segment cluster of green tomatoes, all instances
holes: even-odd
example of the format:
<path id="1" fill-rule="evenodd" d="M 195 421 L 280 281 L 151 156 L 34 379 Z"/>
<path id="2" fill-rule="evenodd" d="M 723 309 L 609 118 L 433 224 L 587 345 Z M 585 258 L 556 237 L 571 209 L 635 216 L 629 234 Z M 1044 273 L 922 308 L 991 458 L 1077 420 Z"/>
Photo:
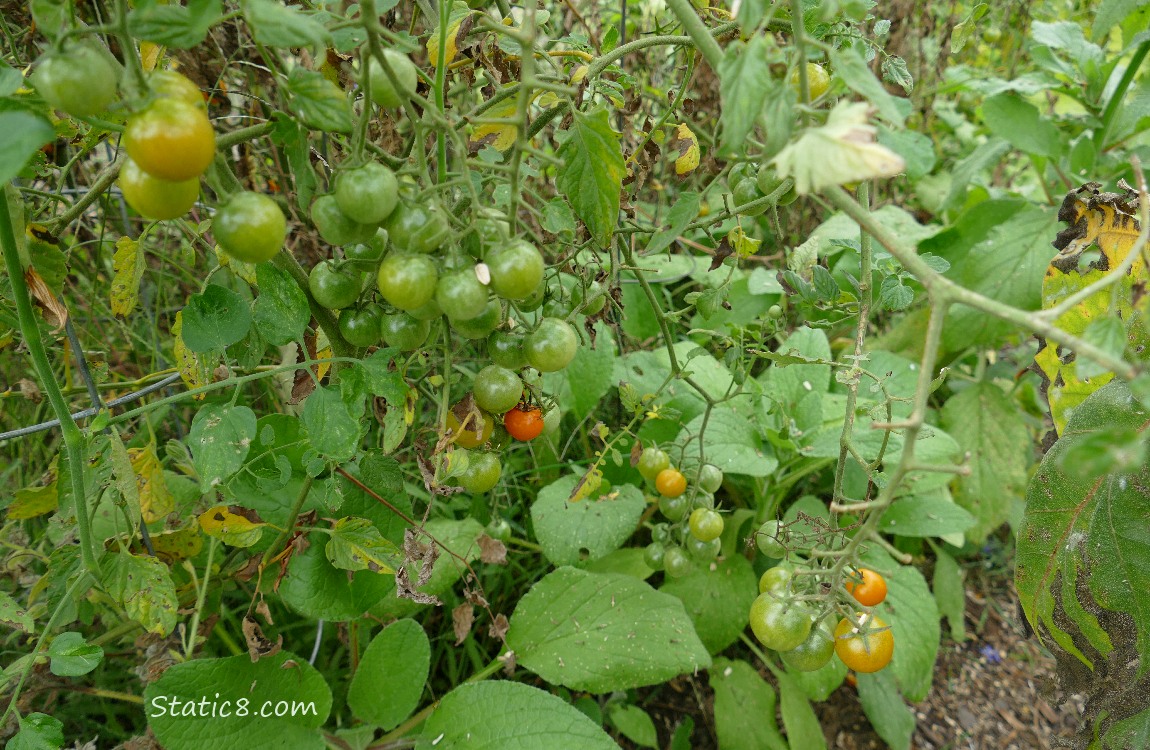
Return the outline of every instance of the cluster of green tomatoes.
<path id="1" fill-rule="evenodd" d="M 688 479 L 678 468 L 672 467 L 669 455 L 657 446 L 644 448 L 639 457 L 637 467 L 641 475 L 656 492 L 658 509 L 665 521 L 654 526 L 652 533 L 653 541 L 645 548 L 644 558 L 647 565 L 654 570 L 662 570 L 670 577 L 677 578 L 689 574 L 694 568 L 695 563 L 706 563 L 718 557 L 721 546 L 720 538 L 724 529 L 723 517 L 715 508 L 714 494 L 722 485 L 723 473 L 717 466 L 703 463 L 697 474 L 695 492 L 688 493 Z"/>

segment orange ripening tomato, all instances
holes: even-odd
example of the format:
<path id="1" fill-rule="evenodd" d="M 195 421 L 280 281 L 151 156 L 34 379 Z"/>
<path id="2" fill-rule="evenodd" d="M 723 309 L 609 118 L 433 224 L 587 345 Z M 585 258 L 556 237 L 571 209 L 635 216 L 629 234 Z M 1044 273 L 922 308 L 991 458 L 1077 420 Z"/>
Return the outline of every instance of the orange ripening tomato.
<path id="1" fill-rule="evenodd" d="M 835 652 L 848 668 L 860 673 L 871 673 L 879 671 L 886 667 L 892 659 L 894 648 L 894 639 L 893 634 L 887 623 L 872 614 L 862 613 L 849 618 L 842 618 L 834 630 Z"/>
<path id="2" fill-rule="evenodd" d="M 887 591 L 887 584 L 882 575 L 871 569 L 862 568 L 858 571 L 861 577 L 861 582 L 849 577 L 844 584 L 846 588 L 861 605 L 868 606 L 876 606 L 886 599 Z"/>
<path id="3" fill-rule="evenodd" d="M 659 493 L 665 497 L 677 497 L 681 495 L 685 492 L 687 485 L 684 475 L 676 469 L 672 468 L 668 468 L 661 471 L 656 477 L 655 484 Z"/>
<path id="4" fill-rule="evenodd" d="M 521 406 L 514 407 L 504 415 L 504 425 L 510 435 L 517 440 L 524 441 L 530 441 L 537 437 L 544 431 L 544 420 L 540 409 Z"/>

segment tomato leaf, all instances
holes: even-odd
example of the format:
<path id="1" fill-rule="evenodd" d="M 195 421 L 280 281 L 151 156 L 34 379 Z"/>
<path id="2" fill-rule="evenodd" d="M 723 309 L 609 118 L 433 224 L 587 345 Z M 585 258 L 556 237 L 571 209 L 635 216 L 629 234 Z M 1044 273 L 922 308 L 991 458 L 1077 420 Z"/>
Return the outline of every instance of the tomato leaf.
<path id="1" fill-rule="evenodd" d="M 286 90 L 290 97 L 290 106 L 304 124 L 321 131 L 348 133 L 353 129 L 353 115 L 351 106 L 345 94 L 331 81 L 321 73 L 298 66 L 290 71 L 286 84 Z"/>
<path id="2" fill-rule="evenodd" d="M 541 489 L 531 508 L 531 516 L 536 535 L 547 559 L 556 565 L 574 564 L 584 557 L 593 560 L 604 556 L 620 547 L 633 533 L 646 506 L 641 491 L 633 485 L 625 484 L 616 487 L 609 496 L 599 498 L 597 491 L 585 502 L 569 503 L 568 499 L 577 480 L 574 476 L 566 476 Z"/>
<path id="3" fill-rule="evenodd" d="M 140 556 L 124 552 L 111 555 L 111 560 L 102 566 L 103 583 L 109 595 L 119 603 L 130 617 L 144 627 L 147 632 L 166 637 L 173 629 L 177 620 L 178 596 L 168 567 L 154 557 Z"/>
<path id="4" fill-rule="evenodd" d="M 698 564 L 689 575 L 676 579 L 667 577 L 660 591 L 673 595 L 682 601 L 685 609 L 695 625 L 695 630 L 711 654 L 717 654 L 736 641 L 747 625 L 750 607 L 755 598 L 757 578 L 749 562 L 742 555 L 734 555 L 721 561 Z"/>
<path id="5" fill-rule="evenodd" d="M 875 730 L 886 742 L 892 750 L 909 750 L 916 723 L 914 713 L 899 696 L 894 677 L 887 669 L 873 674 L 861 674 L 857 676 L 859 698 L 865 712 Z"/>
<path id="6" fill-rule="evenodd" d="M 51 142 L 55 136 L 53 127 L 46 119 L 28 112 L 18 111 L 0 112 L 0 131 L 5 134 L 4 148 L 0 150 L 0 184 L 5 184 L 20 174 L 33 155 L 45 144 Z"/>
<path id="7" fill-rule="evenodd" d="M 259 292 L 254 304 L 253 313 L 254 321 L 264 339 L 274 346 L 280 346 L 301 339 L 311 316 L 306 295 L 288 273 L 269 263 L 261 263 L 256 266 L 256 275 Z"/>
<path id="8" fill-rule="evenodd" d="M 328 459 L 341 462 L 350 459 L 355 453 L 360 441 L 361 423 L 352 413 L 348 405 L 342 397 L 338 386 L 320 386 L 306 400 L 301 418 L 313 448 Z"/>
<path id="9" fill-rule="evenodd" d="M 589 114 L 575 113 L 573 125 L 567 132 L 558 154 L 563 163 L 558 169 L 558 186 L 600 247 L 609 248 L 619 212 L 622 181 L 625 174 L 625 166 L 618 136 L 610 124 L 607 110 L 602 107 Z"/>
<path id="10" fill-rule="evenodd" d="M 331 35 L 323 25 L 294 7 L 271 0 L 246 0 L 243 4 L 245 14 L 252 30 L 254 39 L 261 44 L 280 47 L 301 47 L 310 46 L 319 50 L 331 43 Z"/>
<path id="11" fill-rule="evenodd" d="M 214 351 L 221 351 L 230 345 L 238 342 L 246 336 L 252 320 L 249 304 L 237 293 L 220 285 L 210 284 L 200 294 L 192 295 L 183 311 L 182 337 L 189 349 L 198 354 Z"/>
<path id="12" fill-rule="evenodd" d="M 204 41 L 211 27 L 222 18 L 222 3 L 218 0 L 190 0 L 186 6 L 170 5 L 164 0 L 140 0 L 128 15 L 128 26 L 133 36 L 162 45 L 182 49 L 192 48 Z"/>
<path id="13" fill-rule="evenodd" d="M 764 101 L 777 83 L 773 82 L 769 67 L 770 50 L 765 35 L 755 34 L 745 46 L 738 43 L 728 46 L 719 67 L 721 105 L 720 122 L 721 130 L 719 156 L 726 157 L 740 153 L 745 149 L 746 138 L 753 130 L 763 109 Z"/>
<path id="14" fill-rule="evenodd" d="M 994 134 L 1006 139 L 1016 148 L 1029 154 L 1051 157 L 1057 156 L 1061 150 L 1061 141 L 1057 126 L 1033 105 L 1011 92 L 1004 92 L 983 100 L 981 109 L 983 120 Z"/>

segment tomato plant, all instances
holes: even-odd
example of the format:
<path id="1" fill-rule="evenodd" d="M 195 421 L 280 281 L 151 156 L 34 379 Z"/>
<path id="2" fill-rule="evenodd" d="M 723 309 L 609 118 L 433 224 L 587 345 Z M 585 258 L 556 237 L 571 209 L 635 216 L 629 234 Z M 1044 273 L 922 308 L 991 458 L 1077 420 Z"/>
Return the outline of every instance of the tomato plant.
<path id="1" fill-rule="evenodd" d="M 381 57 L 393 75 L 387 75 L 384 65 L 374 57 L 369 60 L 367 74 L 370 78 L 371 98 L 379 106 L 387 108 L 398 108 L 415 89 L 417 81 L 417 69 L 407 56 L 394 49 L 384 49 Z"/>
<path id="2" fill-rule="evenodd" d="M 382 315 L 380 330 L 383 338 L 387 345 L 406 352 L 415 351 L 423 347 L 430 334 L 431 326 L 427 320 L 419 320 L 408 314 L 402 313 Z"/>
<path id="3" fill-rule="evenodd" d="M 656 489 L 663 497 L 675 497 L 680 496 L 686 491 L 687 485 L 686 479 L 681 472 L 674 468 L 667 468 L 659 472 L 655 480 Z"/>
<path id="4" fill-rule="evenodd" d="M 315 301 L 326 308 L 333 310 L 341 309 L 352 305 L 359 296 L 363 285 L 363 275 L 349 267 L 328 259 L 313 267 L 308 278 L 308 287 Z"/>
<path id="5" fill-rule="evenodd" d="M 513 371 L 493 364 L 484 368 L 476 375 L 472 388 L 475 400 L 481 409 L 494 414 L 502 414 L 512 411 L 523 396 L 523 383 Z"/>
<path id="6" fill-rule="evenodd" d="M 123 145 L 129 157 L 146 173 L 158 179 L 179 182 L 197 178 L 206 171 L 215 156 L 216 142 L 215 132 L 202 105 L 191 104 L 183 98 L 162 97 L 155 100 L 143 110 L 129 117 L 123 137 Z"/>
<path id="7" fill-rule="evenodd" d="M 494 331 L 487 339 L 487 354 L 493 363 L 510 370 L 519 370 L 527 365 L 526 353 L 524 349 L 524 338 L 521 332 L 511 331 Z"/>
<path id="8" fill-rule="evenodd" d="M 663 451 L 654 446 L 643 449 L 638 461 L 637 467 L 641 475 L 646 479 L 653 482 L 662 471 L 670 467 L 670 457 Z"/>
<path id="9" fill-rule="evenodd" d="M 436 292 L 438 274 L 434 262 L 424 256 L 391 253 L 382 261 L 377 274 L 378 289 L 386 300 L 400 310 L 413 311 L 431 302 Z"/>
<path id="10" fill-rule="evenodd" d="M 508 410 L 504 415 L 504 425 L 511 437 L 520 441 L 531 441 L 543 433 L 545 425 L 542 413 L 539 408 L 527 407 L 520 405 Z"/>
<path id="11" fill-rule="evenodd" d="M 539 286 L 542 281 L 545 268 L 544 260 L 539 250 L 526 241 L 519 240 L 497 248 L 484 259 L 490 271 L 491 289 L 502 298 L 510 300 L 523 300 L 529 297 Z"/>
<path id="12" fill-rule="evenodd" d="M 750 611 L 750 625 L 756 637 L 764 646 L 780 652 L 788 651 L 797 647 L 807 639 L 811 630 L 811 612 L 803 605 L 788 598 L 778 596 L 771 590 L 759 595 L 752 604 Z"/>
<path id="13" fill-rule="evenodd" d="M 447 239 L 450 233 L 450 226 L 442 210 L 433 204 L 410 203 L 402 199 L 381 225 L 388 231 L 390 241 L 394 247 L 403 252 L 425 254 L 438 250 Z"/>
<path id="14" fill-rule="evenodd" d="M 317 197 L 312 203 L 310 209 L 310 218 L 324 242 L 334 245 L 348 245 L 370 242 L 373 238 L 377 229 L 376 225 L 359 223 L 343 212 L 335 195 L 329 194 Z"/>
<path id="15" fill-rule="evenodd" d="M 717 539 L 723 533 L 724 523 L 722 516 L 714 510 L 706 508 L 695 508 L 690 515 L 689 526 L 691 536 L 703 542 L 710 542 Z"/>
<path id="16" fill-rule="evenodd" d="M 865 606 L 876 606 L 886 599 L 887 591 L 887 585 L 884 577 L 875 571 L 867 568 L 859 568 L 858 574 L 861 580 L 856 580 L 852 578 L 848 578 L 845 583 L 846 588 L 859 603 Z"/>
<path id="17" fill-rule="evenodd" d="M 495 453 L 487 452 L 472 452 L 470 456 L 470 462 L 467 468 L 460 477 L 461 486 L 469 492 L 475 494 L 485 493 L 491 490 L 499 481 L 502 469 L 500 460 Z"/>
<path id="18" fill-rule="evenodd" d="M 804 641 L 794 648 L 780 653 L 780 657 L 784 664 L 793 669 L 803 672 L 808 672 L 820 669 L 828 663 L 835 653 L 836 642 L 828 627 L 823 622 L 811 629 L 810 633 Z"/>
<path id="19" fill-rule="evenodd" d="M 220 207 L 213 218 L 211 226 L 215 240 L 226 253 L 244 262 L 257 263 L 269 260 L 282 249 L 287 233 L 286 219 L 282 211 L 273 199 L 265 195 L 245 191 L 232 196 L 227 203 Z"/>
<path id="20" fill-rule="evenodd" d="M 359 309 L 348 309 L 343 311 L 339 318 L 339 327 L 340 333 L 351 345 L 359 347 L 368 347 L 380 343 L 382 334 L 382 314 L 378 306 L 370 305 Z"/>
<path id="21" fill-rule="evenodd" d="M 51 53 L 42 58 L 33 72 L 32 81 L 40 95 L 53 107 L 78 117 L 94 115 L 103 111 L 115 100 L 120 72 L 109 52 L 98 48 L 94 43 L 80 42 Z"/>
<path id="22" fill-rule="evenodd" d="M 870 614 L 859 614 L 851 618 L 842 618 L 834 630 L 834 646 L 835 652 L 848 668 L 860 673 L 872 673 L 884 669 L 891 661 L 895 647 L 894 637 L 888 626 L 882 619 Z"/>
<path id="23" fill-rule="evenodd" d="M 377 225 L 389 216 L 398 203 L 398 184 L 394 174 L 389 168 L 378 162 L 372 161 L 359 166 L 344 170 L 336 177 L 334 195 L 335 200 L 340 212 L 351 220 L 363 224 Z"/>
<path id="24" fill-rule="evenodd" d="M 555 318 L 545 317 L 539 324 L 537 328 L 526 336 L 525 343 L 526 356 L 531 366 L 542 372 L 553 372 L 565 369 L 574 357 L 578 348 L 578 337 L 569 323 Z"/>
<path id="25" fill-rule="evenodd" d="M 438 281 L 435 299 L 443 313 L 453 320 L 466 321 L 477 317 L 485 311 L 488 299 L 487 289 L 478 279 L 473 269 L 466 269 L 441 275 Z"/>
<path id="26" fill-rule="evenodd" d="M 140 169 L 130 158 L 126 158 L 121 168 L 118 180 L 119 187 L 124 198 L 132 208 L 147 218 L 162 220 L 178 218 L 188 212 L 198 199 L 200 192 L 199 178 L 194 178 L 180 182 L 171 182 L 155 178 Z"/>

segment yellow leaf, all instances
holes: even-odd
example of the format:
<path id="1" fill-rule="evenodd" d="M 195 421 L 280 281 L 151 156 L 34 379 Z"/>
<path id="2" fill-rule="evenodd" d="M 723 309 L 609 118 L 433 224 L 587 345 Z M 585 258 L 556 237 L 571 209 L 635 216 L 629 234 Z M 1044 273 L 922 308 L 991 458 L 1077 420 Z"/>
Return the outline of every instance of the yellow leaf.
<path id="1" fill-rule="evenodd" d="M 7 519 L 12 520 L 23 520 L 37 517 L 56 511 L 58 504 L 57 482 L 53 482 L 47 486 L 24 488 L 16 491 L 14 499 L 7 509 Z"/>
<path id="2" fill-rule="evenodd" d="M 483 145 L 489 145 L 499 151 L 506 151 L 515 143 L 518 133 L 518 126 L 509 124 L 497 124 L 485 123 L 477 126 L 469 138 L 470 143 L 474 151 L 478 151 Z M 509 97 L 509 99 L 489 110 L 486 116 L 493 118 L 514 118 L 517 113 L 517 102 L 515 97 Z"/>
<path id="3" fill-rule="evenodd" d="M 257 286 L 256 269 L 256 264 L 248 263 L 238 260 L 222 251 L 217 245 L 215 250 L 218 261 L 220 265 L 228 267 L 242 279 L 251 285 Z"/>
<path id="4" fill-rule="evenodd" d="M 152 535 L 151 539 L 152 545 L 157 557 L 169 565 L 174 562 L 195 557 L 201 551 L 203 543 L 203 535 L 194 518 L 190 525 L 183 528 Z M 135 552 L 141 551 L 143 547 L 142 543 L 138 542 L 131 548 Z"/>
<path id="5" fill-rule="evenodd" d="M 145 522 L 150 523 L 162 519 L 175 509 L 175 500 L 165 481 L 162 467 L 153 444 L 146 447 L 129 449 L 128 454 L 132 468 L 135 473 L 139 494 L 141 512 Z"/>
<path id="6" fill-rule="evenodd" d="M 248 547 L 258 542 L 262 534 L 262 528 L 267 525 L 260 520 L 255 511 L 237 506 L 228 506 L 218 505 L 199 515 L 199 522 L 204 533 L 234 547 Z"/>
<path id="7" fill-rule="evenodd" d="M 123 318 L 130 314 L 135 308 L 138 302 L 138 293 L 144 269 L 144 254 L 137 241 L 128 237 L 122 237 L 117 241 L 113 261 L 114 275 L 110 286 L 111 300 L 111 308 L 114 315 Z"/>
<path id="8" fill-rule="evenodd" d="M 756 239 L 747 235 L 741 226 L 736 226 L 727 234 L 727 240 L 737 255 L 741 258 L 745 258 L 755 254 L 761 245 L 761 240 Z"/>
<path id="9" fill-rule="evenodd" d="M 680 124 L 676 127 L 674 136 L 666 144 L 668 158 L 673 158 L 676 176 L 685 177 L 695 170 L 700 162 L 700 150 L 697 137 L 687 124 Z"/>
<path id="10" fill-rule="evenodd" d="M 163 51 L 164 47 L 155 43 L 146 41 L 140 42 L 140 54 L 142 66 L 145 71 L 149 71 L 154 70 L 157 66 Z"/>
<path id="11" fill-rule="evenodd" d="M 447 41 L 445 49 L 445 65 L 450 66 L 458 53 L 459 44 L 469 33 L 474 24 L 476 14 L 469 10 L 465 4 L 461 10 L 457 8 L 453 10 L 447 30 Z M 438 66 L 439 56 L 439 35 L 438 31 L 430 36 L 426 44 L 430 62 L 434 66 Z"/>
<path id="12" fill-rule="evenodd" d="M 211 366 L 200 357 L 189 349 L 182 338 L 182 311 L 178 311 L 171 329 L 173 337 L 173 355 L 179 368 L 182 380 L 191 390 L 212 382 Z M 202 401 L 206 394 L 199 394 L 194 397 Z"/>

